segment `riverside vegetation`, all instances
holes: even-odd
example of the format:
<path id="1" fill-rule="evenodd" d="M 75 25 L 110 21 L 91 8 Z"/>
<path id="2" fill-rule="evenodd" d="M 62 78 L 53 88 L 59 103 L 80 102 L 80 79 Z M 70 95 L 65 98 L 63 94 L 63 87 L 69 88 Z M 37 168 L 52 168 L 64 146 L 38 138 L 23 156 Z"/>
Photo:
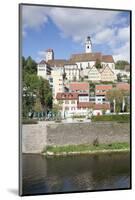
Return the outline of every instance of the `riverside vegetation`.
<path id="1" fill-rule="evenodd" d="M 60 155 L 73 154 L 94 153 L 107 152 L 111 152 L 116 151 L 114 152 L 125 151 L 130 151 L 130 147 L 129 143 L 119 143 L 103 144 L 99 144 L 98 139 L 95 139 L 92 145 L 87 144 L 73 145 L 57 146 L 48 146 L 45 148 L 44 149 L 42 153 L 45 155 Z"/>

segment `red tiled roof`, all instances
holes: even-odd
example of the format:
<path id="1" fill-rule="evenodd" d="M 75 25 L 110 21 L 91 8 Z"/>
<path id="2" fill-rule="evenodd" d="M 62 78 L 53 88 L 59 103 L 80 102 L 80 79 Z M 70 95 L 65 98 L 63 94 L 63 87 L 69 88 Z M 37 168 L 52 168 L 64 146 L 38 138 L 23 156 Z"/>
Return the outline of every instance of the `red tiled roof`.
<path id="1" fill-rule="evenodd" d="M 59 67 L 63 67 L 66 62 L 66 60 L 60 59 L 57 59 L 53 60 L 48 60 L 48 65 L 49 63 L 52 67 L 56 67 L 54 66 Z"/>
<path id="2" fill-rule="evenodd" d="M 105 62 L 114 63 L 114 59 L 113 59 L 112 55 L 103 55 L 99 52 L 94 52 L 96 53 L 84 53 L 76 54 L 72 54 L 70 60 L 76 62 L 89 61 L 93 61 L 100 60 L 101 62 Z"/>
<path id="3" fill-rule="evenodd" d="M 98 90 L 111 90 L 112 89 L 112 85 L 96 85 L 95 89 Z"/>
<path id="4" fill-rule="evenodd" d="M 130 84 L 126 83 L 117 83 L 116 86 L 117 89 L 124 90 L 130 90 Z"/>
<path id="5" fill-rule="evenodd" d="M 77 100 L 78 98 L 78 93 L 57 93 L 56 98 L 58 100 L 63 100 L 61 99 L 66 100 L 74 100 L 72 99 Z"/>
<path id="6" fill-rule="evenodd" d="M 102 58 L 102 62 L 107 62 L 114 63 L 114 59 L 113 59 L 112 55 L 103 55 Z"/>
<path id="7" fill-rule="evenodd" d="M 89 90 L 89 83 L 85 82 L 73 82 L 69 84 L 69 89 L 73 91 L 83 91 L 81 90 L 85 91 Z"/>
<path id="8" fill-rule="evenodd" d="M 110 104 L 108 103 L 104 103 L 106 104 L 95 104 L 93 109 L 95 110 L 106 109 L 104 110 L 110 109 Z"/>
<path id="9" fill-rule="evenodd" d="M 96 61 L 97 59 L 101 60 L 101 53 L 97 52 L 99 53 L 84 53 L 76 54 L 72 54 L 70 60 L 75 62 L 88 61 Z"/>
<path id="10" fill-rule="evenodd" d="M 77 106 L 79 108 L 93 108 L 93 106 L 94 104 L 90 102 L 79 102 Z"/>
<path id="11" fill-rule="evenodd" d="M 99 110 L 106 109 L 104 110 L 110 109 L 110 104 L 109 103 L 101 104 L 96 104 L 89 102 L 82 102 L 78 103 L 78 108 L 92 108 L 94 110 Z"/>

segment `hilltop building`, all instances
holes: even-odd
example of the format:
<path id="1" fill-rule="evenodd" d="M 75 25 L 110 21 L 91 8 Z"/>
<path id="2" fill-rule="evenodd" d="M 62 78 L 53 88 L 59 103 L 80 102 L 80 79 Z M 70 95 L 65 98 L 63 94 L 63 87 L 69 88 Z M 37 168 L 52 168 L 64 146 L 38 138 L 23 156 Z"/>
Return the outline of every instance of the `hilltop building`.
<path id="1" fill-rule="evenodd" d="M 77 93 L 77 101 L 81 103 L 80 106 L 86 103 L 91 105 L 96 104 L 105 104 L 106 102 L 105 96 L 100 96 L 90 97 L 89 88 L 89 83 L 86 81 L 97 82 L 105 81 L 108 82 L 114 82 L 116 79 L 115 68 L 115 64 L 112 55 L 104 55 L 99 52 L 92 52 L 92 45 L 91 38 L 88 36 L 85 41 L 84 46 L 85 44 L 85 52 L 83 53 L 72 54 L 70 58 L 66 60 L 64 59 L 55 59 L 54 53 L 53 49 L 47 49 L 45 53 L 45 59 L 40 62 L 37 67 L 37 74 L 48 80 L 52 89 L 53 97 L 53 104 L 58 103 L 59 96 L 58 98 L 57 94 L 64 93 L 68 96 L 68 93 Z M 64 110 L 68 109 L 67 108 L 66 101 L 64 105 Z M 77 103 L 76 106 L 70 106 L 72 107 L 76 107 L 78 110 L 79 108 Z M 98 63 L 99 67 L 96 67 Z M 74 110 L 72 108 L 68 110 Z M 88 108 L 90 106 L 85 106 Z M 69 99 L 64 99 L 67 100 Z"/>

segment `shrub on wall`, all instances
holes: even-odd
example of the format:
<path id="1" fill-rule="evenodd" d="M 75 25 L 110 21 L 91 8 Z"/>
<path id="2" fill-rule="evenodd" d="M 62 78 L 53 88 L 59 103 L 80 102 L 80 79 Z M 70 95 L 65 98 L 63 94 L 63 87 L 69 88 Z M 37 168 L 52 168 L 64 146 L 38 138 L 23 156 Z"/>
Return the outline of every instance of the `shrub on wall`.
<path id="1" fill-rule="evenodd" d="M 123 114 L 121 115 L 106 115 L 92 116 L 92 120 L 93 122 L 104 121 L 109 121 L 124 122 L 130 122 L 130 115 L 128 114 Z"/>

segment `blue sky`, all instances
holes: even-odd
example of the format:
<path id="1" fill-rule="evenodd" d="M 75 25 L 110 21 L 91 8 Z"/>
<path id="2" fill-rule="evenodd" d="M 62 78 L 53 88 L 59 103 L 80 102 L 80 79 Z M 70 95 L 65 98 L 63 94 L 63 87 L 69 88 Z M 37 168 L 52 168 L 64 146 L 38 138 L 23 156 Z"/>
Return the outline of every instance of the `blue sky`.
<path id="1" fill-rule="evenodd" d="M 94 10 L 86 9 L 77 9 L 65 8 L 30 6 L 23 6 L 22 11 L 22 33 L 23 37 L 22 48 L 23 56 L 27 57 L 30 56 L 38 62 L 45 57 L 45 50 L 49 48 L 53 48 L 55 55 L 55 59 L 68 59 L 72 53 L 81 53 L 85 52 L 84 43 L 86 37 L 90 34 L 93 45 L 92 52 L 101 52 L 104 54 L 110 54 L 114 56 L 115 61 L 120 59 L 129 60 L 130 30 L 130 17 L 129 12 L 115 11 Z"/>

